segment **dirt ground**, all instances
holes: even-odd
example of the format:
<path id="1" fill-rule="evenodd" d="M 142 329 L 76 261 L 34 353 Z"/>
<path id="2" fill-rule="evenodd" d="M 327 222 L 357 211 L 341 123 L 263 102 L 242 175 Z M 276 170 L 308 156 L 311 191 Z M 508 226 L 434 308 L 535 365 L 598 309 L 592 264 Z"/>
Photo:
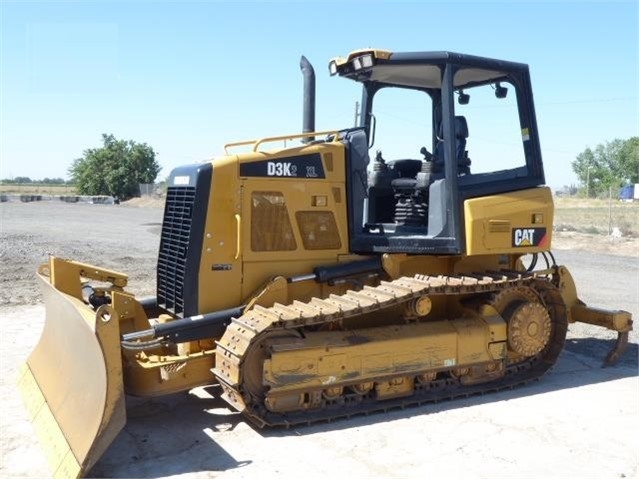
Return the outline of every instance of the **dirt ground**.
<path id="1" fill-rule="evenodd" d="M 594 327 L 572 325 L 566 346 L 555 368 L 540 381 L 523 388 L 482 396 L 288 430 L 256 430 L 224 405 L 215 386 L 153 400 L 127 399 L 128 424 L 91 473 L 98 477 L 246 478 L 251 477 L 426 477 L 536 477 L 637 478 L 639 459 L 639 393 L 637 333 L 633 331 L 627 352 L 616 367 L 601 369 L 600 364 L 615 335 Z M 0 372 L 0 477 L 48 477 L 48 469 L 15 387 L 17 370 L 39 338 L 43 323 L 41 297 L 34 276 L 35 268 L 51 254 L 124 271 L 130 276 L 130 289 L 142 297 L 155 294 L 155 265 L 162 213 L 156 202 L 135 202 L 118 206 L 56 203 L 0 203 Z M 637 239 L 615 239 L 562 231 L 553 237 L 556 260 L 568 266 L 575 278 L 581 297 L 588 303 L 607 308 L 629 310 L 635 318 L 639 315 L 639 243 Z"/>

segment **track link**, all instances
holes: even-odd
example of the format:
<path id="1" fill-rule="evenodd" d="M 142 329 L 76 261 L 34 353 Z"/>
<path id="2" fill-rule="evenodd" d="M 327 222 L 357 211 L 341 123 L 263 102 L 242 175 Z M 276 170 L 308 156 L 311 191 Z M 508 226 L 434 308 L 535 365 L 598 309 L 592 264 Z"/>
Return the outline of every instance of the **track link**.
<path id="1" fill-rule="evenodd" d="M 232 321 L 216 347 L 216 366 L 213 372 L 222 386 L 224 399 L 258 426 L 288 426 L 324 421 L 404 407 L 508 389 L 525 384 L 542 376 L 555 362 L 563 348 L 567 327 L 567 314 L 565 305 L 557 288 L 546 278 L 539 278 L 531 274 L 499 271 L 465 276 L 428 276 L 402 277 L 390 282 L 383 281 L 376 287 L 366 286 L 358 291 L 349 291 L 342 295 L 332 295 L 324 299 L 315 298 L 306 303 L 295 301 L 288 305 L 276 304 L 269 308 L 257 306 Z M 464 385 L 452 374 L 437 374 L 430 380 L 415 381 L 414 392 L 411 396 L 378 401 L 373 390 L 343 394 L 335 398 L 319 398 L 313 408 L 285 413 L 273 412 L 266 408 L 263 398 L 251 393 L 243 384 L 248 374 L 243 370 L 248 355 L 253 354 L 261 340 L 268 336 L 303 334 L 305 328 L 336 324 L 346 319 L 371 312 L 384 310 L 425 296 L 446 295 L 478 295 L 489 297 L 512 288 L 531 287 L 552 318 L 553 325 L 550 339 L 544 349 L 533 357 L 509 363 L 503 376 L 486 383 Z"/>

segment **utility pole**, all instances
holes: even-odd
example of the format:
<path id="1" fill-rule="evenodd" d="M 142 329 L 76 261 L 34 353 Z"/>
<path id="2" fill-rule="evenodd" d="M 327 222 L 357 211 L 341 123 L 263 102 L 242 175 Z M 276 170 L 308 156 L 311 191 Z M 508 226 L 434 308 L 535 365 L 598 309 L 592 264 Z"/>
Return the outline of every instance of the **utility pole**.
<path id="1" fill-rule="evenodd" d="M 358 126 L 359 112 L 359 102 L 357 101 L 355 102 L 354 119 L 354 126 L 356 127 Z"/>
<path id="2" fill-rule="evenodd" d="M 608 210 L 609 215 L 608 230 L 608 236 L 612 235 L 612 185 L 610 185 L 609 188 L 609 212 Z"/>

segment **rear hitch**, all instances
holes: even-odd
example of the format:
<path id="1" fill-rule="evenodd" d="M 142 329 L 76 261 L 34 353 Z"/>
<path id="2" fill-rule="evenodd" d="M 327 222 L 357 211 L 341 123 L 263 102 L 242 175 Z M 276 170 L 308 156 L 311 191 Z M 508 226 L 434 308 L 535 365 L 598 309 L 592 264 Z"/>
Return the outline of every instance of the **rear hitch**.
<path id="1" fill-rule="evenodd" d="M 621 310 L 616 310 L 612 311 L 589 307 L 578 300 L 578 303 L 572 306 L 571 311 L 571 321 L 595 325 L 614 331 L 618 332 L 618 336 L 612 349 L 608 354 L 603 362 L 602 367 L 606 367 L 614 365 L 619 359 L 625 350 L 628 343 L 629 333 L 632 329 L 633 322 L 629 312 Z"/>
<path id="2" fill-rule="evenodd" d="M 586 305 L 583 301 L 578 298 L 574 281 L 566 267 L 562 266 L 556 266 L 556 272 L 558 280 L 557 282 L 563 298 L 570 311 L 569 320 L 571 323 L 578 322 L 599 326 L 614 331 L 619 332 L 615 344 L 604 360 L 602 367 L 608 367 L 613 365 L 617 362 L 624 352 L 627 346 L 629 338 L 629 333 L 632 329 L 633 322 L 631 313 L 623 310 L 608 310 L 591 307 Z"/>
<path id="3" fill-rule="evenodd" d="M 606 367 L 614 365 L 619 359 L 624 352 L 628 344 L 629 332 L 627 331 L 625 332 L 619 332 L 615 344 L 613 348 L 608 354 L 605 359 L 602 367 Z"/>

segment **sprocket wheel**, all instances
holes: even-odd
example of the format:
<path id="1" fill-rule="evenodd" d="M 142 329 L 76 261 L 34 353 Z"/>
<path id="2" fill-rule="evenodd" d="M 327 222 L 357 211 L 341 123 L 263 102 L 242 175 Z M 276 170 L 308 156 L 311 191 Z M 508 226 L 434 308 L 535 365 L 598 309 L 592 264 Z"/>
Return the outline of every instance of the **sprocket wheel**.
<path id="1" fill-rule="evenodd" d="M 508 323 L 508 345 L 510 349 L 516 353 L 526 357 L 534 356 L 543 350 L 550 340 L 551 330 L 551 319 L 545 307 L 541 303 L 524 302 L 515 306 L 507 319 Z"/>
<path id="2" fill-rule="evenodd" d="M 525 285 L 506 289 L 492 296 L 490 303 L 508 323 L 508 349 L 517 357 L 531 357 L 541 352 L 550 341 L 552 326 L 552 321 L 545 305 L 537 292 L 532 288 Z"/>
<path id="3" fill-rule="evenodd" d="M 540 303 L 541 301 L 540 297 L 534 289 L 528 286 L 518 286 L 514 287 L 508 288 L 497 293 L 493 294 L 488 303 L 495 308 L 502 316 L 505 312 L 506 308 L 514 302 L 527 302 Z"/>

